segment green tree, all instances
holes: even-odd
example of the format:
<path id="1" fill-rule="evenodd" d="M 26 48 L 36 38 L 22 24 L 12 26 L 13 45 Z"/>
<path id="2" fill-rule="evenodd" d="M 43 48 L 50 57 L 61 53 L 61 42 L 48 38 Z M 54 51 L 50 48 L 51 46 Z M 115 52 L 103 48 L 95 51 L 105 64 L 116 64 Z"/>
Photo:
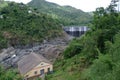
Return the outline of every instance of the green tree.
<path id="1" fill-rule="evenodd" d="M 83 47 L 82 46 L 82 45 L 77 42 L 78 40 L 76 38 L 75 41 L 74 39 L 66 49 L 64 52 L 64 57 L 66 58 L 70 58 L 80 53 Z"/>
<path id="2" fill-rule="evenodd" d="M 0 80 L 22 80 L 22 76 L 21 78 L 20 74 L 17 74 L 19 73 L 15 70 L 9 69 L 8 70 L 4 69 L 1 65 L 0 68 Z"/>
<path id="3" fill-rule="evenodd" d="M 18 45 L 23 45 L 30 44 L 36 42 L 40 42 L 44 40 L 44 39 L 48 39 L 63 35 L 62 32 L 62 26 L 61 28 L 60 24 L 57 19 L 54 19 L 50 16 L 41 12 L 42 13 L 38 13 L 33 9 L 28 7 L 28 6 L 21 3 L 16 3 L 12 2 L 8 3 L 8 6 L 4 7 L 0 12 L 0 17 L 2 14 L 3 18 L 0 18 L 0 48 L 5 48 L 8 42 L 9 42 L 10 45 L 16 47 Z M 7 35 L 10 35 L 6 37 L 4 34 L 5 33 L 7 33 Z M 28 12 L 30 11 L 31 13 Z"/>

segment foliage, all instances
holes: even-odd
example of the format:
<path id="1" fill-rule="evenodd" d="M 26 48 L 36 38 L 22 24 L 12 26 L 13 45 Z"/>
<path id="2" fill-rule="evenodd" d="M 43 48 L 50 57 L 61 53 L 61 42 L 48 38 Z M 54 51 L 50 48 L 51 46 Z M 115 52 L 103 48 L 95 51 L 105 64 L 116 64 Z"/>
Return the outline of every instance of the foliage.
<path id="1" fill-rule="evenodd" d="M 114 5 L 112 4 L 106 9 L 102 8 L 97 8 L 95 12 L 94 13 L 94 21 L 93 19 L 91 30 L 90 30 L 83 36 L 79 39 L 77 40 L 73 40 L 65 51 L 69 52 L 66 54 L 69 55 L 72 53 L 69 51 L 74 50 L 76 50 L 75 47 L 71 47 L 75 45 L 71 45 L 71 44 L 80 45 L 82 46 L 82 49 L 77 51 L 80 52 L 74 56 L 67 58 L 63 58 L 56 62 L 55 65 L 55 70 L 59 70 L 60 71 L 56 71 L 52 76 L 49 76 L 47 77 L 53 80 L 59 80 L 58 78 L 64 79 L 66 80 L 120 80 L 120 67 L 120 43 L 120 13 L 115 10 L 116 9 Z M 71 68 L 70 72 L 66 70 L 69 68 Z M 65 73 L 68 76 L 70 77 L 65 77 Z M 64 72 L 60 72 L 61 69 Z M 68 73 L 72 73 L 74 75 L 72 75 Z M 76 77 L 76 75 L 79 75 L 79 77 Z M 65 53 L 62 55 L 66 55 Z M 74 53 L 74 52 L 75 51 L 71 52 Z M 115 0 L 111 0 L 113 1 Z M 115 2 L 114 4 L 116 4 Z M 57 68 L 56 66 L 57 64 Z M 73 78 L 74 76 L 74 79 Z"/>
<path id="2" fill-rule="evenodd" d="M 0 11 L 3 7 L 7 6 L 7 4 L 4 0 L 0 0 Z"/>
<path id="3" fill-rule="evenodd" d="M 0 80 L 22 80 L 22 78 L 18 73 L 16 70 L 11 70 L 13 69 L 6 70 L 2 67 L 0 65 Z"/>
<path id="4" fill-rule="evenodd" d="M 82 46 L 76 42 L 78 41 L 76 40 L 75 40 L 72 42 L 71 43 L 69 46 L 69 48 L 68 46 L 64 52 L 64 57 L 66 58 L 70 58 L 76 55 L 77 54 L 79 54 L 82 49 Z"/>
<path id="5" fill-rule="evenodd" d="M 119 65 L 120 61 L 119 59 L 120 57 L 119 53 L 120 49 L 120 44 L 118 44 L 120 40 L 119 36 L 120 38 L 120 33 L 116 35 L 115 38 L 115 42 L 116 43 L 112 44 L 111 50 L 110 48 L 110 52 L 107 52 L 110 54 L 100 55 L 98 59 L 94 60 L 93 66 L 92 64 L 91 67 L 86 70 L 84 74 L 86 78 L 86 80 L 119 80 L 120 78 L 119 79 L 119 74 L 118 74 L 120 71 L 120 69 L 119 70 L 118 65 L 120 67 L 120 63 Z"/>
<path id="6" fill-rule="evenodd" d="M 51 74 L 47 75 L 47 80 L 80 80 L 81 75 L 81 71 L 80 73 L 81 69 L 79 68 L 81 63 L 80 62 L 81 59 L 80 58 L 78 54 L 74 56 L 69 59 L 67 58 L 68 59 L 64 59 L 60 60 L 62 59 L 56 61 L 54 65 L 54 70 L 53 74 Z"/>
<path id="7" fill-rule="evenodd" d="M 0 18 L 0 48 L 3 48 L 9 44 L 13 46 L 20 45 L 31 44 L 35 42 L 40 42 L 44 40 L 44 39 L 48 39 L 53 38 L 59 36 L 63 35 L 62 34 L 62 30 L 61 26 L 58 21 L 59 20 L 54 19 L 50 16 L 42 13 L 38 13 L 37 11 L 30 8 L 28 6 L 21 3 L 19 4 L 12 2 L 13 3 L 9 3 L 7 7 L 4 7 L 0 12 L 0 16 L 1 14 L 2 18 Z"/>
<path id="8" fill-rule="evenodd" d="M 105 56 L 101 55 L 100 57 L 99 55 L 99 59 L 96 59 L 91 67 L 86 71 L 85 75 L 87 75 L 87 76 L 86 80 L 109 80 L 107 78 L 110 73 L 111 75 L 111 70 L 113 66 L 112 63 L 110 56 L 106 55 Z M 110 80 L 111 80 L 111 79 L 110 78 Z"/>
<path id="9" fill-rule="evenodd" d="M 43 12 L 53 16 L 55 18 L 61 19 L 60 20 L 61 24 L 68 25 L 79 25 L 77 24 L 82 25 L 86 25 L 92 20 L 92 16 L 87 13 L 84 12 L 78 9 L 68 6 L 60 6 L 56 4 L 48 2 L 44 0 L 33 0 L 29 3 L 28 4 L 28 5 L 34 8 L 36 8 L 41 12 Z"/>

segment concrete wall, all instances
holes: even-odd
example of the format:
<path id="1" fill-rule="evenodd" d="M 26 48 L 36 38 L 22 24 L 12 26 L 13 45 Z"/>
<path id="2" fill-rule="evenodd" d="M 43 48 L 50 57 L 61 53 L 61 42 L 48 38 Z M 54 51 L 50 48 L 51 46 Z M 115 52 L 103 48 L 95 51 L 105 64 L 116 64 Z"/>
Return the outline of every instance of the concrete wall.
<path id="1" fill-rule="evenodd" d="M 90 29 L 86 26 L 68 26 L 70 27 L 65 27 L 63 28 L 66 33 L 71 36 L 75 37 L 79 37 L 85 33 L 85 32 L 89 30 Z"/>
<path id="2" fill-rule="evenodd" d="M 40 70 L 44 69 L 44 72 L 47 73 L 48 73 L 48 68 L 50 68 L 50 71 L 53 71 L 53 65 L 48 63 L 42 62 L 41 63 L 30 71 L 23 76 L 26 78 L 37 76 L 40 76 L 41 75 Z M 36 74 L 34 73 L 37 72 Z"/>
<path id="3" fill-rule="evenodd" d="M 63 27 L 64 31 L 72 31 L 70 32 L 77 31 L 87 31 L 88 29 L 88 27 L 86 26 L 71 26 L 67 27 L 64 27 L 64 29 Z"/>

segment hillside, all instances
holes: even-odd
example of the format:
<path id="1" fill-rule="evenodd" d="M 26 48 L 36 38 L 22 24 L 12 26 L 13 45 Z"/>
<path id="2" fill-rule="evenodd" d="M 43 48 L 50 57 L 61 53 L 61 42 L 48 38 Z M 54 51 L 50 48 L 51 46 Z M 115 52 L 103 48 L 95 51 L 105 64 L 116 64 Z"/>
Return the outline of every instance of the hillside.
<path id="1" fill-rule="evenodd" d="M 44 40 L 44 39 L 48 39 L 56 37 L 62 35 L 62 29 L 58 21 L 59 20 L 54 19 L 50 16 L 45 14 L 36 12 L 35 10 L 31 9 L 27 6 L 21 3 L 19 4 L 11 2 L 11 3 L 7 4 L 9 5 L 5 7 L 0 11 L 0 48 L 3 48 L 7 46 L 8 45 L 14 46 L 18 45 L 22 45 L 31 44 L 35 42 L 40 42 Z"/>
<path id="2" fill-rule="evenodd" d="M 82 37 L 74 39 L 70 43 L 69 45 L 61 56 L 61 57 L 57 59 L 54 65 L 54 73 L 47 76 L 47 80 L 120 80 L 120 58 L 120 12 L 116 11 L 115 9 L 116 9 L 114 5 L 116 5 L 116 3 L 114 2 L 106 9 L 105 9 L 102 7 L 97 9 L 94 13 L 94 18 L 93 23 L 90 30 L 84 35 Z"/>
<path id="3" fill-rule="evenodd" d="M 74 8 L 70 6 L 60 6 L 54 3 L 48 2 L 44 0 L 32 0 L 32 1 L 28 3 L 28 5 L 34 8 L 39 10 L 39 12 L 43 12 L 53 16 L 55 18 L 56 18 L 60 19 L 61 23 L 65 25 L 79 25 L 77 24 L 81 25 L 85 25 L 89 23 L 92 19 L 92 16 L 87 13 L 84 12 L 79 9 Z"/>
<path id="4" fill-rule="evenodd" d="M 2 0 L 0 0 L 0 9 L 6 6 L 7 6 L 7 2 L 5 2 Z"/>

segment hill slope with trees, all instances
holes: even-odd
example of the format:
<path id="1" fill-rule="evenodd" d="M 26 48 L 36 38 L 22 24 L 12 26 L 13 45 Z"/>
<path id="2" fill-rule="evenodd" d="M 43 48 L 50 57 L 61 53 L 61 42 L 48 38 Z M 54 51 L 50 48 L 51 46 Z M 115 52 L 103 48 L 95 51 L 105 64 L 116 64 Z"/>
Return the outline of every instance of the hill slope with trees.
<path id="1" fill-rule="evenodd" d="M 0 0 L 0 9 L 6 6 L 7 6 L 7 2 L 3 1 L 5 0 Z"/>
<path id="2" fill-rule="evenodd" d="M 32 1 L 28 3 L 28 5 L 36 9 L 38 9 L 39 12 L 43 12 L 53 16 L 55 18 L 56 18 L 60 19 L 61 23 L 65 25 L 85 25 L 89 23 L 92 19 L 92 16 L 87 13 L 84 12 L 79 9 L 74 8 L 70 6 L 60 6 L 54 3 L 48 2 L 44 0 L 32 0 Z"/>
<path id="3" fill-rule="evenodd" d="M 50 16 L 42 13 L 38 13 L 38 12 L 28 7 L 28 6 L 21 3 L 19 4 L 12 2 L 8 3 L 8 6 L 5 7 L 0 10 L 0 48 L 8 47 L 7 46 L 7 44 L 10 44 L 12 46 L 20 45 L 24 45 L 36 42 L 40 42 L 44 40 L 44 39 L 48 39 L 56 37 L 62 35 L 62 28 L 57 19 L 54 19 Z"/>

